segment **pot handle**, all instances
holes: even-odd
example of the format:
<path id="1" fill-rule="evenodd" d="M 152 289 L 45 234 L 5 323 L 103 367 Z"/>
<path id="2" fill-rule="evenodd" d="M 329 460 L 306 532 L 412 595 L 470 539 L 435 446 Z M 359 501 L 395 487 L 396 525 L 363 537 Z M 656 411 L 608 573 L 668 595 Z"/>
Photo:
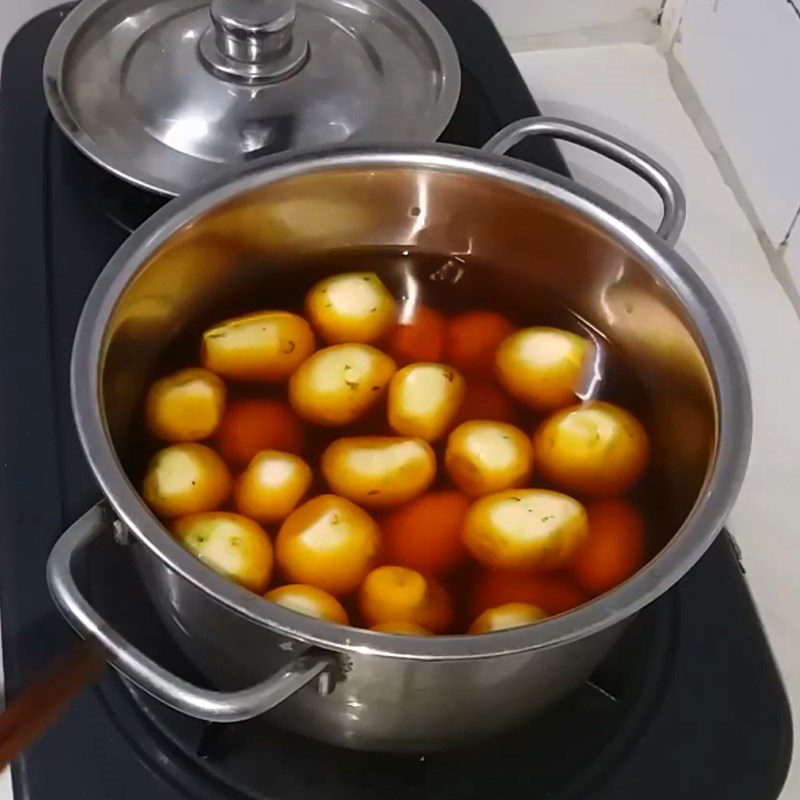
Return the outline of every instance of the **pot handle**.
<path id="1" fill-rule="evenodd" d="M 112 665 L 144 690 L 169 706 L 192 717 L 213 722 L 237 722 L 255 717 L 275 707 L 313 680 L 334 664 L 334 654 L 316 650 L 307 652 L 262 682 L 240 691 L 224 692 L 198 687 L 164 669 L 136 648 L 106 622 L 89 603 L 78 588 L 73 575 L 73 562 L 79 553 L 113 524 L 103 502 L 93 507 L 61 535 L 50 554 L 47 565 L 47 580 L 54 601 L 70 623 L 82 637 L 96 642 Z"/>
<path id="2" fill-rule="evenodd" d="M 660 196 L 665 211 L 657 230 L 658 235 L 671 245 L 677 240 L 685 220 L 685 199 L 682 189 L 674 177 L 657 162 L 644 153 L 615 138 L 588 126 L 562 119 L 546 117 L 531 117 L 513 122 L 498 132 L 483 146 L 482 150 L 503 155 L 512 147 L 528 137 L 544 135 L 574 143 L 600 154 L 629 169 L 647 182 Z"/>

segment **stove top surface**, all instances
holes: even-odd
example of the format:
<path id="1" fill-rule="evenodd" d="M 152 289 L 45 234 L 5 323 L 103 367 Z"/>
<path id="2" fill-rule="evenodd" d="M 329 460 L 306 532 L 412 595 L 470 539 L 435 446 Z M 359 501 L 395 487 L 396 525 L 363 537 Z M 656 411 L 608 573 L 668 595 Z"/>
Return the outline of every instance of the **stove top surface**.
<path id="1" fill-rule="evenodd" d="M 347 752 L 260 725 L 211 726 L 173 712 L 108 671 L 99 685 L 83 693 L 48 733 L 21 756 L 12 772 L 16 799 L 33 800 L 112 797 L 122 800 L 349 798 L 499 798 L 685 799 L 770 800 L 777 797 L 788 769 L 792 735 L 787 701 L 730 539 L 724 533 L 690 574 L 671 592 L 640 614 L 615 652 L 570 699 L 533 723 L 485 745 L 456 752 L 395 756 Z M 47 554 L 61 531 L 99 497 L 77 440 L 69 406 L 69 358 L 73 333 L 84 299 L 107 259 L 130 231 L 165 201 L 118 182 L 73 150 L 49 118 L 41 88 L 41 65 L 47 42 L 65 13 L 63 8 L 42 14 L 18 33 L 6 50 L 0 90 L 0 528 L 0 606 L 7 693 L 12 696 L 75 640 L 50 600 L 43 575 Z M 442 140 L 478 147 L 504 124 L 538 112 L 504 45 L 484 13 L 468 0 L 426 0 L 453 35 L 464 70 L 461 102 Z M 198 680 L 157 623 L 125 549 L 105 540 L 94 547 L 84 565 L 87 592 L 104 614 L 147 652 L 191 678 Z M 521 144 L 513 154 L 553 170 L 567 171 L 555 146 L 537 138 Z"/>

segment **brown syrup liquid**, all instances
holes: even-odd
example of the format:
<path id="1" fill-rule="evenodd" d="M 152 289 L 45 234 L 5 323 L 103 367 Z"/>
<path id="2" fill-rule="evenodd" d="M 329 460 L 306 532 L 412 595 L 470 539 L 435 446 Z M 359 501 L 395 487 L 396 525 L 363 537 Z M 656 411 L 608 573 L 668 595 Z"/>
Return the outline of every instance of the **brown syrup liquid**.
<path id="1" fill-rule="evenodd" d="M 589 399 L 603 399 L 628 409 L 650 430 L 654 392 L 667 391 L 668 387 L 645 384 L 613 342 L 574 313 L 561 300 L 537 286 L 534 274 L 469 257 L 404 251 L 393 247 L 339 250 L 292 263 L 230 300 L 224 301 L 210 313 L 193 321 L 162 354 L 152 380 L 182 368 L 199 365 L 201 333 L 209 326 L 230 317 L 257 310 L 280 309 L 303 314 L 304 295 L 321 278 L 345 272 L 376 271 L 398 302 L 400 320 L 413 319 L 415 306 L 425 303 L 446 316 L 473 310 L 491 310 L 505 315 L 516 327 L 551 326 L 572 331 L 593 340 L 598 354 L 592 376 L 583 387 Z M 653 451 L 649 469 L 625 497 L 643 513 L 647 529 L 647 557 L 651 559 L 677 529 L 668 480 L 659 475 L 656 465 L 664 461 Z M 319 471 L 319 456 L 334 439 L 355 435 L 394 435 L 388 425 L 385 401 L 354 425 L 332 429 L 306 423 L 306 458 L 316 477 L 308 497 L 328 491 Z M 480 567 L 472 562 L 443 580 L 460 612 L 453 632 L 463 632 L 470 625 L 471 589 Z M 136 422 L 128 468 L 139 484 L 148 460 L 164 444 L 147 434 L 142 415 Z M 243 398 L 286 399 L 286 386 L 243 384 L 227 381 L 229 402 Z M 530 434 L 544 417 L 517 403 L 517 426 Z M 433 444 L 440 467 L 434 488 L 453 488 L 442 466 L 445 441 Z M 353 597 L 343 600 L 354 624 L 361 624 Z M 531 487 L 554 488 L 534 472 Z M 277 574 L 270 586 L 286 583 Z M 381 511 L 372 514 L 380 523 Z M 274 538 L 277 528 L 268 531 Z"/>

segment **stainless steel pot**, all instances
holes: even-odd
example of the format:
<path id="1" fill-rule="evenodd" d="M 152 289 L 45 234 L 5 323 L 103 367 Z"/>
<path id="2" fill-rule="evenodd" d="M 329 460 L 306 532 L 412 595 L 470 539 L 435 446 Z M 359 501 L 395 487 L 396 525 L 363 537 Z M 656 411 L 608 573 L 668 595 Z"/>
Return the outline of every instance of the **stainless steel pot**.
<path id="1" fill-rule="evenodd" d="M 268 712 L 269 719 L 314 737 L 354 748 L 395 750 L 437 748 L 474 740 L 521 722 L 576 687 L 611 648 L 628 619 L 674 584 L 698 559 L 717 534 L 736 495 L 746 466 L 751 432 L 750 396 L 742 355 L 724 313 L 702 280 L 671 248 L 683 220 L 683 198 L 673 179 L 649 158 L 600 133 L 572 123 L 542 118 L 517 122 L 490 141 L 483 151 L 440 145 L 409 148 L 339 147 L 270 161 L 170 203 L 132 235 L 101 274 L 87 302 L 75 340 L 72 370 L 73 409 L 84 449 L 112 510 L 95 507 L 63 535 L 51 555 L 47 574 L 55 601 L 81 635 L 96 639 L 121 673 L 172 707 L 207 720 L 236 721 Z M 576 610 L 528 627 L 483 636 L 405 637 L 331 625 L 273 605 L 220 577 L 182 549 L 146 508 L 123 469 L 137 404 L 157 356 L 188 322 L 255 282 L 261 285 L 293 260 L 342 247 L 378 245 L 484 257 L 497 265 L 498 284 L 510 279 L 554 292 L 633 360 L 640 378 L 670 386 L 654 399 L 652 436 L 671 495 L 675 534 L 651 563 L 617 589 Z M 178 643 L 220 690 L 195 687 L 159 667 L 111 628 L 79 593 L 70 568 L 84 547 L 113 530 L 131 544 L 142 575 L 164 623 Z M 631 168 L 655 187 L 666 210 L 657 235 L 619 208 L 569 180 L 500 155 L 521 138 L 548 134 L 583 144 Z"/>

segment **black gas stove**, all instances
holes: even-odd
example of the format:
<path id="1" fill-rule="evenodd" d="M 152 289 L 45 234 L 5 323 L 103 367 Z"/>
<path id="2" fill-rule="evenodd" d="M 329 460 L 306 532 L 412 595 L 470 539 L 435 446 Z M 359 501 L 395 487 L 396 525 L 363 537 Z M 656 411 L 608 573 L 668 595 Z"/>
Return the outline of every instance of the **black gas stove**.
<path id="1" fill-rule="evenodd" d="M 525 728 L 480 747 L 448 753 L 394 756 L 344 751 L 251 723 L 226 726 L 208 725 L 173 712 L 108 671 L 99 685 L 83 692 L 56 725 L 13 765 L 16 800 L 70 800 L 74 798 L 247 800 L 435 798 L 439 800 L 505 799 L 680 800 L 771 800 L 778 796 L 788 768 L 792 735 L 787 701 L 731 539 L 724 532 L 696 567 L 678 586 L 639 615 L 616 651 L 572 697 Z M 4 59 L 0 100 L 0 600 L 6 691 L 12 697 L 75 640 L 50 600 L 45 583 L 45 559 L 58 534 L 99 498 L 77 440 L 69 404 L 68 376 L 71 342 L 83 301 L 107 259 L 131 230 L 164 202 L 121 183 L 86 160 L 67 143 L 48 116 L 40 83 L 44 49 L 66 11 L 58 8 L 33 20 L 10 42 Z M 454 38 L 463 66 L 463 89 L 456 114 L 443 140 L 478 147 L 504 124 L 539 112 L 490 20 L 470 0 L 427 0 Z M 169 641 L 157 620 L 124 548 L 105 540 L 90 550 L 83 571 L 87 594 L 106 616 L 147 653 L 195 681 L 201 681 Z M 536 138 L 520 145 L 513 154 L 559 172 L 567 170 L 554 145 Z"/>

